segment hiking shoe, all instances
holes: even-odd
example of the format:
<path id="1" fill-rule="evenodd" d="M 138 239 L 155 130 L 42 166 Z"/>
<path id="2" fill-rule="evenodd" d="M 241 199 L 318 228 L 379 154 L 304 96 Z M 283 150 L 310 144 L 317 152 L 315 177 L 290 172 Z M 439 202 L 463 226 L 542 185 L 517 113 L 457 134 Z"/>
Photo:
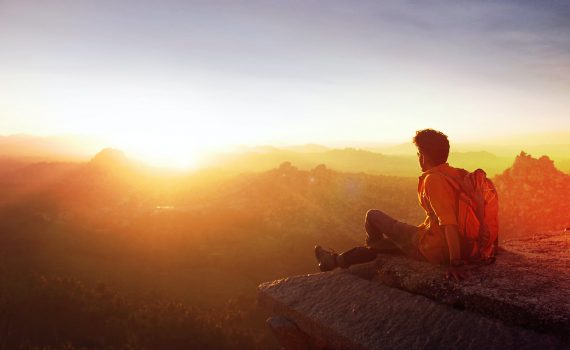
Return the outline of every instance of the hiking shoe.
<path id="1" fill-rule="evenodd" d="M 324 272 L 326 271 L 330 271 L 338 267 L 336 256 L 337 258 L 338 254 L 331 250 L 327 250 L 317 244 L 314 249 L 316 258 L 319 263 L 319 267 L 320 271 Z"/>

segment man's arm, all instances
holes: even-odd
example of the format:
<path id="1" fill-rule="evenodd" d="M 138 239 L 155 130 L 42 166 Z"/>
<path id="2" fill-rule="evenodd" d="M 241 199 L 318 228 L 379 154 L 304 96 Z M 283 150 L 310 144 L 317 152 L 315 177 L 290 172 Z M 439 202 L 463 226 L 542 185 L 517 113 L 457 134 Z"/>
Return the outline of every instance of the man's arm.
<path id="1" fill-rule="evenodd" d="M 461 254 L 460 235 L 459 230 L 457 225 L 445 225 L 442 227 L 444 230 L 445 238 L 446 238 L 449 251 L 450 264 L 452 265 L 456 262 L 461 261 Z"/>
<path id="2" fill-rule="evenodd" d="M 460 234 L 457 225 L 445 225 L 442 227 L 446 238 L 449 251 L 450 265 L 446 271 L 445 278 L 450 279 L 460 280 L 464 279 L 468 277 L 466 272 L 461 269 L 460 267 L 463 262 L 461 259 L 461 253 Z"/>

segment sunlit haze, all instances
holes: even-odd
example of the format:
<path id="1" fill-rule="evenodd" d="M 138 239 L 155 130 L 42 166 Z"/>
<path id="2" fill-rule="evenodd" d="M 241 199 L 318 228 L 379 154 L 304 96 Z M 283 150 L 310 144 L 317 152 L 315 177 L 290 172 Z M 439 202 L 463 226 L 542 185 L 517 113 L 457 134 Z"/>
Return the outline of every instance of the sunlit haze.
<path id="1" fill-rule="evenodd" d="M 159 350 L 216 349 L 224 350 L 333 349 L 570 349 L 570 74 L 570 0 L 0 0 L 0 349 L 136 349 Z"/>
<path id="2" fill-rule="evenodd" d="M 74 134 L 91 135 L 159 165 L 192 166 L 207 152 L 234 145 L 323 143 L 406 142 L 416 130 L 428 127 L 441 129 L 459 142 L 535 132 L 570 130 L 570 3 L 562 1 L 502 1 L 498 2 L 444 1 L 172 1 L 150 1 L 0 0 L 0 135 L 18 134 L 47 135 Z"/>

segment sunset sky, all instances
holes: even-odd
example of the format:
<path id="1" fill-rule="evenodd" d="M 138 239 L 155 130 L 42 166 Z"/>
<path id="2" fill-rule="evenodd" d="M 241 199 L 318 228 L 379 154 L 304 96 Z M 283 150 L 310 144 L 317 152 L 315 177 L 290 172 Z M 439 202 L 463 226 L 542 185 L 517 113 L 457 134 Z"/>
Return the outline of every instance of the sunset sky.
<path id="1" fill-rule="evenodd" d="M 358 1 L 314 0 L 222 1 L 161 1 L 0 0 L 0 136 L 21 133 L 37 135 L 79 134 L 101 136 L 120 147 L 156 158 L 180 161 L 206 150 L 237 144 L 388 142 L 408 142 L 415 130 L 427 127 L 440 128 L 456 140 L 471 140 L 491 136 L 570 129 L 570 1 Z"/>

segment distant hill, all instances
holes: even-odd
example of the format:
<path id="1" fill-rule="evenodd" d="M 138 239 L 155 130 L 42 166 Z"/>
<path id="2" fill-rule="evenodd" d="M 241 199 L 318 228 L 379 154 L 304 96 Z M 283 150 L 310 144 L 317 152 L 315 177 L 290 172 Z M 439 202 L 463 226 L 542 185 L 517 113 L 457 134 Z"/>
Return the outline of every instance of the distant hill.
<path id="1" fill-rule="evenodd" d="M 314 152 L 299 152 L 283 149 L 276 149 L 270 152 L 260 153 L 256 152 L 225 154 L 214 157 L 204 166 L 209 167 L 215 167 L 236 173 L 265 171 L 278 166 L 284 162 L 290 162 L 302 169 L 310 169 L 320 164 L 324 164 L 328 167 L 337 171 L 358 172 L 399 176 L 412 176 L 418 173 L 419 168 L 414 157 L 389 156 L 360 149 L 346 148 Z"/>
<path id="2" fill-rule="evenodd" d="M 477 141 L 463 142 L 452 142 L 450 161 L 458 161 L 457 166 L 468 168 L 482 167 L 490 174 L 500 173 L 510 165 L 510 160 L 517 156 L 522 150 L 536 156 L 548 155 L 556 164 L 560 170 L 570 173 L 570 132 L 566 131 L 561 132 L 539 133 L 488 138 Z M 417 150 L 411 141 L 405 143 L 387 146 L 371 147 L 365 149 L 387 155 L 413 156 Z M 483 165 L 478 167 L 477 162 Z"/>
<path id="3" fill-rule="evenodd" d="M 296 152 L 289 150 L 274 148 L 270 150 L 265 149 L 264 152 L 253 152 L 219 155 L 206 164 L 207 167 L 216 167 L 233 173 L 266 171 L 288 161 L 303 169 L 310 169 L 320 164 L 324 164 L 334 170 L 344 172 L 360 172 L 385 175 L 417 177 L 421 172 L 415 152 L 411 155 L 399 154 L 384 154 L 362 149 L 349 148 L 341 149 L 334 149 L 321 152 Z M 510 166 L 513 157 L 499 156 L 487 151 L 479 151 L 477 152 L 451 152 L 449 159 L 449 163 L 454 166 L 464 168 L 471 171 L 482 167 L 490 177 L 501 173 Z"/>
<path id="4" fill-rule="evenodd" d="M 277 146 L 264 145 L 256 146 L 240 146 L 238 149 L 240 153 L 268 153 L 283 150 L 296 152 L 301 153 L 320 153 L 328 151 L 333 148 L 317 144 L 303 144 L 301 145 Z"/>
<path id="5" fill-rule="evenodd" d="M 452 152 L 449 157 L 449 163 L 454 166 L 466 169 L 466 170 L 473 171 L 478 168 L 482 168 L 490 176 L 502 173 L 512 162 L 512 157 L 500 157 L 487 151 L 481 151 L 477 152 Z"/>
<path id="6" fill-rule="evenodd" d="M 56 184 L 63 179 L 72 174 L 82 166 L 78 163 L 66 162 L 46 162 L 30 163 L 5 160 L 0 159 L 0 191 L 0 206 L 16 201 L 21 201 L 35 195 Z"/>
<path id="7" fill-rule="evenodd" d="M 399 176 L 417 176 L 419 169 L 416 158 L 416 149 L 411 141 L 395 145 L 354 143 L 360 147 L 335 147 L 316 144 L 308 144 L 281 146 L 245 146 L 237 147 L 234 152 L 213 155 L 203 163 L 204 167 L 216 168 L 232 173 L 265 171 L 278 166 L 283 162 L 290 161 L 301 169 L 310 169 L 320 164 L 325 164 L 332 169 L 340 171 L 361 172 Z M 473 169 L 480 167 L 486 170 L 489 175 L 499 174 L 510 165 L 510 160 L 523 150 L 536 156 L 548 155 L 562 171 L 570 173 L 570 137 L 570 132 L 515 136 L 489 139 L 478 142 L 452 143 L 450 163 L 455 166 Z M 102 141 L 94 137 L 73 136 L 39 137 L 23 135 L 0 136 L 0 161 L 8 159 L 19 162 L 58 161 L 87 161 L 105 145 Z"/>
<path id="8" fill-rule="evenodd" d="M 546 156 L 535 158 L 522 151 L 516 158 L 511 167 L 495 177 L 494 181 L 499 193 L 500 207 L 500 223 L 501 231 L 511 236 L 527 235 L 550 230 L 563 230 L 570 226 L 570 203 L 567 198 L 570 187 L 570 175 L 558 170 L 551 159 Z"/>
<path id="9" fill-rule="evenodd" d="M 5 173 L 10 172 L 14 170 L 22 167 L 28 164 L 29 164 L 29 162 L 21 160 L 21 159 L 6 157 L 0 157 L 0 176 Z"/>
<path id="10" fill-rule="evenodd" d="M 303 145 L 291 146 L 285 147 L 285 149 L 297 152 L 306 153 L 320 153 L 325 152 L 331 150 L 331 148 L 329 147 L 324 146 L 316 144 L 305 144 Z"/>

